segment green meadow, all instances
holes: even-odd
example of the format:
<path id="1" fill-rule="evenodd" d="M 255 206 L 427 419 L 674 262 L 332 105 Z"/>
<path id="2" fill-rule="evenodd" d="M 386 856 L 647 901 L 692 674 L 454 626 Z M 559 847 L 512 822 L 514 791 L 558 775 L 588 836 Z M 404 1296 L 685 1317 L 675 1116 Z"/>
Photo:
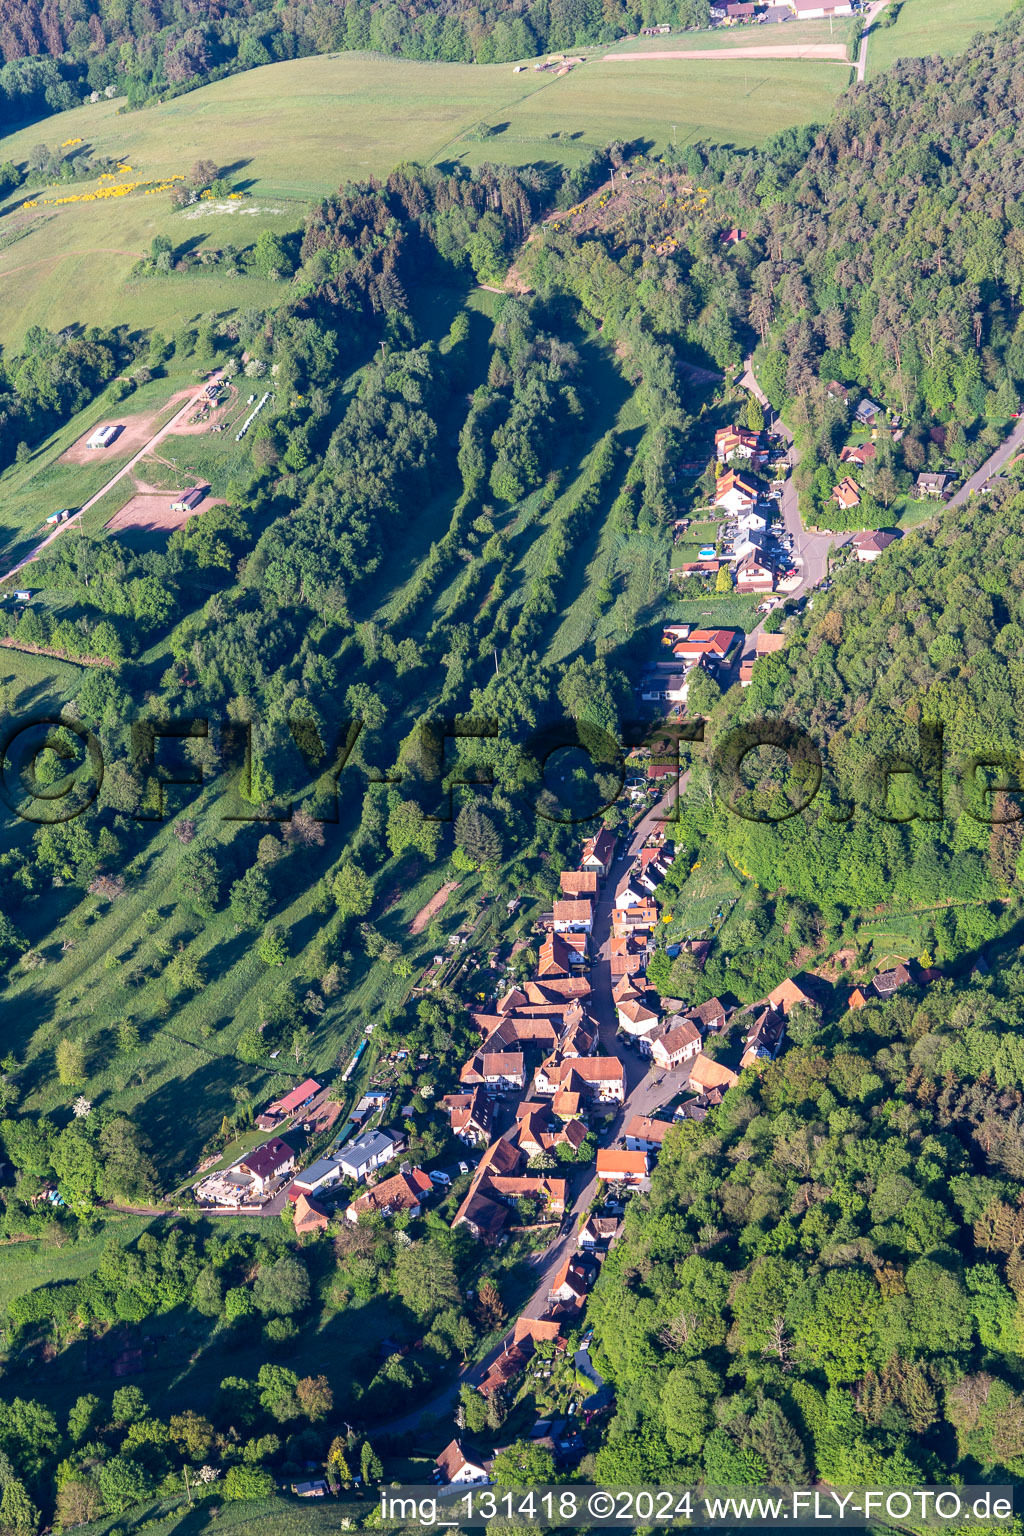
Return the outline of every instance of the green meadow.
<path id="1" fill-rule="evenodd" d="M 868 74 L 872 77 L 887 69 L 900 57 L 951 56 L 962 51 L 976 33 L 991 30 L 1011 8 L 1011 0 L 970 0 L 969 5 L 957 0 L 901 0 L 894 25 L 873 30 L 868 44 Z"/>

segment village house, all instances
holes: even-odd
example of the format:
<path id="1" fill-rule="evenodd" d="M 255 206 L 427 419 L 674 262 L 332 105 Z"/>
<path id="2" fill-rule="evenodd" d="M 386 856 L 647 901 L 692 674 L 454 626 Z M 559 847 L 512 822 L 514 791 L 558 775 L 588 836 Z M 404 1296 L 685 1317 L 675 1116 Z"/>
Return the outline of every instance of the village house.
<path id="1" fill-rule="evenodd" d="M 839 460 L 841 464 L 851 464 L 862 467 L 871 462 L 877 457 L 877 448 L 875 444 L 870 442 L 865 444 L 855 445 L 848 445 L 841 450 Z"/>
<path id="2" fill-rule="evenodd" d="M 286 1118 L 308 1105 L 320 1090 L 322 1085 L 310 1078 L 306 1080 L 280 1099 L 269 1104 L 266 1109 L 256 1120 L 257 1127 L 262 1130 L 273 1130 Z"/>
<path id="3" fill-rule="evenodd" d="M 849 477 L 845 477 L 833 490 L 832 497 L 843 510 L 850 510 L 860 504 L 860 496 L 857 483 Z"/>
<path id="4" fill-rule="evenodd" d="M 898 533 L 886 530 L 860 532 L 852 539 L 852 547 L 858 560 L 862 562 L 873 562 L 890 545 L 898 539 Z"/>
<path id="5" fill-rule="evenodd" d="M 441 1482 L 445 1485 L 462 1485 L 469 1486 L 488 1483 L 489 1479 L 481 1459 L 466 1454 L 460 1441 L 456 1438 L 451 1441 L 434 1461 L 441 1475 Z"/>
<path id="6" fill-rule="evenodd" d="M 885 1000 L 891 997 L 902 987 L 912 983 L 913 979 L 910 971 L 905 964 L 899 964 L 895 968 L 876 974 L 871 984 L 877 996 Z"/>
<path id="7" fill-rule="evenodd" d="M 664 1033 L 658 1035 L 651 1040 L 651 1054 L 656 1064 L 665 1069 L 675 1068 L 694 1058 L 701 1051 L 701 1034 L 691 1021 L 676 1015 L 669 1021 Z"/>
<path id="8" fill-rule="evenodd" d="M 559 933 L 578 932 L 589 934 L 592 928 L 593 914 L 592 902 L 588 899 L 563 899 L 554 901 L 552 924 L 554 931 Z"/>
<path id="9" fill-rule="evenodd" d="M 617 910 L 624 910 L 642 903 L 647 900 L 649 894 L 639 884 L 635 883 L 633 875 L 630 875 L 615 896 L 614 905 Z"/>
<path id="10" fill-rule="evenodd" d="M 340 1181 L 343 1177 L 338 1158 L 325 1156 L 318 1159 L 295 1175 L 289 1190 L 289 1198 L 296 1202 L 300 1194 L 311 1195 L 321 1193 Z"/>
<path id="11" fill-rule="evenodd" d="M 771 558 L 770 540 L 766 531 L 753 527 L 740 526 L 733 540 L 731 553 L 729 559 L 732 566 L 737 567 L 752 554 L 756 555 L 765 562 L 769 562 Z"/>
<path id="12" fill-rule="evenodd" d="M 493 1091 L 503 1091 L 522 1088 L 525 1082 L 524 1059 L 522 1052 L 507 1052 L 497 1051 L 483 1053 L 482 1062 L 482 1074 L 486 1087 Z"/>
<path id="13" fill-rule="evenodd" d="M 922 472 L 917 477 L 915 488 L 919 496 L 931 496 L 944 497 L 949 477 L 946 473 L 936 473 Z"/>
<path id="14" fill-rule="evenodd" d="M 567 942 L 562 934 L 550 932 L 541 944 L 538 953 L 538 978 L 542 980 L 549 978 L 563 978 L 569 976 L 572 966 L 580 963 L 580 956 Z"/>
<path id="15" fill-rule="evenodd" d="M 308 1197 L 304 1194 L 300 1194 L 295 1204 L 294 1215 L 294 1225 L 296 1233 L 301 1236 L 326 1230 L 329 1223 L 329 1216 L 327 1210 L 315 1200 Z"/>
<path id="16" fill-rule="evenodd" d="M 761 491 L 759 484 L 749 477 L 731 470 L 717 480 L 713 503 L 727 514 L 735 515 L 754 508 L 760 499 Z"/>
<path id="17" fill-rule="evenodd" d="M 870 999 L 869 993 L 867 993 L 859 987 L 853 989 L 848 1001 L 847 1006 L 849 1011 L 855 1011 L 867 1006 Z"/>
<path id="18" fill-rule="evenodd" d="M 352 1142 L 339 1153 L 339 1162 L 343 1175 L 358 1182 L 369 1174 L 395 1157 L 401 1145 L 400 1139 L 385 1131 L 376 1130 L 367 1133 Z"/>
<path id="19" fill-rule="evenodd" d="M 705 1093 L 720 1089 L 724 1090 L 737 1084 L 739 1080 L 738 1074 L 726 1066 L 701 1052 L 695 1058 L 689 1074 L 689 1086 Z"/>
<path id="20" fill-rule="evenodd" d="M 376 1214 L 387 1216 L 405 1211 L 415 1218 L 420 1215 L 425 1198 L 433 1191 L 433 1185 L 428 1175 L 418 1168 L 412 1168 L 407 1171 L 403 1170 L 378 1184 L 350 1204 L 345 1213 L 348 1220 L 354 1223 L 364 1214 Z"/>
<path id="21" fill-rule="evenodd" d="M 849 403 L 850 393 L 844 386 L 837 381 L 833 380 L 827 385 L 826 392 L 829 396 L 842 402 L 844 405 Z"/>
<path id="22" fill-rule="evenodd" d="M 735 571 L 735 582 L 736 590 L 741 593 L 762 592 L 773 592 L 775 587 L 775 571 L 771 563 L 765 557 L 752 550 L 741 562 Z"/>
<path id="23" fill-rule="evenodd" d="M 597 1154 L 596 1171 L 598 1179 L 611 1183 L 637 1184 L 649 1175 L 649 1159 L 644 1151 L 630 1151 L 623 1148 L 600 1148 Z"/>
<path id="24" fill-rule="evenodd" d="M 584 844 L 580 862 L 580 870 L 595 870 L 601 879 L 606 878 L 613 862 L 616 839 L 614 834 L 608 827 L 603 827 L 596 837 L 588 839 Z"/>
<path id="25" fill-rule="evenodd" d="M 647 959 L 646 946 L 639 944 L 632 936 L 620 936 L 610 939 L 610 966 L 612 976 L 636 975 L 645 971 Z"/>
<path id="26" fill-rule="evenodd" d="M 487 1144 L 490 1139 L 493 1108 L 492 1103 L 476 1086 L 471 1092 L 446 1095 L 440 1101 L 440 1106 L 450 1117 L 452 1134 L 469 1146 Z"/>
<path id="27" fill-rule="evenodd" d="M 655 1152 L 659 1150 L 672 1124 L 668 1122 L 637 1114 L 630 1119 L 625 1129 L 625 1144 L 628 1151 Z"/>
<path id="28" fill-rule="evenodd" d="M 718 460 L 722 463 L 731 463 L 734 458 L 749 458 L 757 468 L 767 456 L 762 444 L 762 434 L 743 427 L 732 426 L 720 429 L 715 435 L 715 447 Z"/>

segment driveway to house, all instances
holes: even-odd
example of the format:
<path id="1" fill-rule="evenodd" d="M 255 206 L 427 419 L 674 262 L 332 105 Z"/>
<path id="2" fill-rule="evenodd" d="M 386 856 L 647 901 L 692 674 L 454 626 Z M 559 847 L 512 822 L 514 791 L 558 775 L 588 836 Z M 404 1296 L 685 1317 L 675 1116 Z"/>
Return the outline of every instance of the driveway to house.
<path id="1" fill-rule="evenodd" d="M 869 35 L 876 18 L 889 2 L 889 0 L 874 0 L 867 8 L 856 65 L 856 83 L 864 83 L 866 76 L 867 48 Z"/>
<path id="2" fill-rule="evenodd" d="M 1009 436 L 1003 442 L 989 457 L 982 466 L 949 501 L 949 506 L 961 506 L 967 502 L 971 494 L 978 492 L 986 480 L 1004 467 L 1011 457 L 1024 448 L 1024 416 L 1015 425 Z"/>
<path id="3" fill-rule="evenodd" d="M 103 498 L 114 486 L 134 469 L 143 458 L 152 453 L 204 396 L 207 384 L 220 381 L 221 371 L 217 370 L 208 377 L 164 426 L 160 428 L 146 444 L 64 523 L 59 525 L 19 562 L 0 577 L 1 584 L 19 573 L 27 565 L 36 559 L 45 548 L 80 521 L 84 513 Z"/>

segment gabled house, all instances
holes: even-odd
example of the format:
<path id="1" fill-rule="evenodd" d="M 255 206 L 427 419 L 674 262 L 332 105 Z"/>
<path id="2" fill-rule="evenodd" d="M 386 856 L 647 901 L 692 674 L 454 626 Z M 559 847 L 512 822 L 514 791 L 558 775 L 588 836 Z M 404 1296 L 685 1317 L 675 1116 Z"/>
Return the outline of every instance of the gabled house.
<path id="1" fill-rule="evenodd" d="M 304 1194 L 300 1194 L 295 1204 L 293 1219 L 296 1233 L 300 1235 L 304 1235 L 326 1230 L 329 1223 L 328 1211 L 315 1200 L 308 1197 Z"/>
<path id="2" fill-rule="evenodd" d="M 289 1193 L 292 1200 L 296 1202 L 300 1194 L 312 1195 L 321 1193 L 340 1181 L 343 1177 L 338 1159 L 334 1157 L 321 1157 L 294 1176 Z"/>
<path id="3" fill-rule="evenodd" d="M 524 1087 L 525 1078 L 524 1059 L 522 1052 L 484 1051 L 482 1059 L 482 1074 L 485 1085 L 489 1088 L 500 1091 Z"/>
<path id="4" fill-rule="evenodd" d="M 631 875 L 616 894 L 614 905 L 617 910 L 624 910 L 645 902 L 650 893 L 645 891 Z"/>
<path id="5" fill-rule="evenodd" d="M 856 482 L 849 477 L 845 477 L 833 490 L 832 497 L 843 510 L 850 510 L 860 504 L 860 494 Z"/>
<path id="6" fill-rule="evenodd" d="M 912 983 L 913 978 L 910 971 L 906 965 L 901 964 L 890 970 L 878 973 L 873 979 L 872 986 L 877 996 L 885 1000 L 891 997 L 902 987 Z"/>
<path id="7" fill-rule="evenodd" d="M 900 536 L 890 530 L 861 531 L 853 537 L 852 546 L 858 560 L 862 562 L 872 562 Z"/>
<path id="8" fill-rule="evenodd" d="M 402 1171 L 388 1179 L 381 1182 L 351 1203 L 346 1210 L 346 1218 L 355 1224 L 362 1214 L 377 1214 L 387 1216 L 406 1210 L 415 1218 L 420 1215 L 424 1200 L 433 1191 L 433 1185 L 428 1175 L 418 1168 Z"/>
<path id="9" fill-rule="evenodd" d="M 751 1022 L 745 1037 L 745 1043 L 740 1063 L 741 1069 L 760 1062 L 774 1060 L 782 1046 L 786 1028 L 785 1015 L 768 1008 L 751 1011 Z"/>
<path id="10" fill-rule="evenodd" d="M 587 1100 L 604 1103 L 622 1102 L 624 1095 L 624 1070 L 622 1062 L 616 1057 L 597 1056 L 586 1058 L 574 1058 L 559 1063 L 547 1062 L 537 1071 L 534 1088 L 540 1093 L 557 1095 L 560 1090 Z"/>
<path id="11" fill-rule="evenodd" d="M 596 900 L 598 892 L 598 877 L 596 869 L 561 871 L 559 877 L 561 890 L 563 897 L 575 900 L 583 899 Z"/>
<path id="12" fill-rule="evenodd" d="M 653 930 L 658 921 L 658 907 L 648 896 L 640 902 L 624 910 L 615 910 L 612 914 L 612 932 L 615 937 L 641 933 L 648 934 Z"/>
<path id="13" fill-rule="evenodd" d="M 574 953 L 561 934 L 550 932 L 540 946 L 538 954 L 538 977 L 542 980 L 549 978 L 561 978 L 568 977 L 572 965 L 579 962 L 574 958 Z"/>
<path id="14" fill-rule="evenodd" d="M 619 1030 L 637 1039 L 650 1035 L 659 1025 L 659 1014 L 638 999 L 625 999 L 616 1003 Z"/>
<path id="15" fill-rule="evenodd" d="M 564 899 L 556 900 L 553 905 L 553 928 L 556 933 L 579 932 L 589 934 L 592 928 L 593 916 L 593 908 L 590 899 Z"/>
<path id="16" fill-rule="evenodd" d="M 852 464 L 859 467 L 863 467 L 877 458 L 877 448 L 875 444 L 870 442 L 865 444 L 853 445 L 848 445 L 841 450 L 839 460 L 840 464 Z"/>
<path id="17" fill-rule="evenodd" d="M 715 997 L 690 1010 L 690 1016 L 706 1033 L 719 1032 L 724 1028 L 727 1016 L 725 1007 L 719 999 Z"/>
<path id="18" fill-rule="evenodd" d="M 367 1133 L 343 1148 L 338 1158 L 343 1175 L 358 1182 L 365 1178 L 368 1174 L 394 1158 L 401 1144 L 399 1139 L 384 1131 L 376 1130 Z"/>
<path id="19" fill-rule="evenodd" d="M 691 1020 L 675 1015 L 664 1032 L 651 1040 L 651 1054 L 656 1064 L 665 1069 L 677 1067 L 697 1056 L 701 1049 L 701 1034 Z"/>
<path id="20" fill-rule="evenodd" d="M 649 1174 L 649 1159 L 644 1151 L 630 1151 L 623 1148 L 600 1148 L 597 1153 L 596 1172 L 598 1178 L 607 1182 L 637 1184 Z"/>
<path id="21" fill-rule="evenodd" d="M 715 447 L 718 460 L 722 463 L 730 463 L 736 458 L 750 459 L 757 468 L 764 460 L 766 455 L 762 442 L 762 434 L 747 428 L 738 426 L 731 426 L 720 429 L 715 435 Z"/>
<path id="22" fill-rule="evenodd" d="M 917 477 L 915 488 L 919 496 L 929 496 L 944 497 L 949 477 L 946 473 L 936 473 L 922 472 Z"/>
<path id="23" fill-rule="evenodd" d="M 580 870 L 595 870 L 601 879 L 605 879 L 610 871 L 614 855 L 616 839 L 614 834 L 608 827 L 602 827 L 596 837 L 587 840 L 584 844 L 580 864 Z"/>
<path id="24" fill-rule="evenodd" d="M 738 1074 L 720 1062 L 713 1059 L 701 1052 L 695 1058 L 689 1074 L 689 1086 L 702 1090 L 706 1095 L 715 1090 L 723 1090 L 737 1084 L 739 1080 Z"/>
<path id="25" fill-rule="evenodd" d="M 856 421 L 865 426 L 873 426 L 884 413 L 882 407 L 866 396 L 858 405 L 855 414 Z M 794 6 L 803 0 L 790 0 Z"/>
<path id="26" fill-rule="evenodd" d="M 548 1295 L 549 1303 L 566 1303 L 580 1307 L 585 1300 L 589 1289 L 587 1269 L 570 1254 L 553 1277 Z"/>
<path id="27" fill-rule="evenodd" d="M 489 1482 L 488 1474 L 484 1467 L 482 1458 L 467 1454 L 458 1438 L 452 1440 L 436 1459 L 435 1464 L 439 1469 L 442 1483 L 446 1485 L 463 1485 L 470 1486 Z"/>
<path id="28" fill-rule="evenodd" d="M 630 1119 L 625 1129 L 625 1143 L 627 1150 L 635 1151 L 652 1152 L 659 1150 L 668 1131 L 672 1128 L 669 1122 L 637 1114 Z"/>
<path id="29" fill-rule="evenodd" d="M 468 1145 L 488 1144 L 490 1137 L 493 1110 L 492 1103 L 477 1086 L 471 1092 L 446 1095 L 440 1101 L 440 1105 L 450 1116 L 452 1134 Z"/>
<path id="30" fill-rule="evenodd" d="M 619 1234 L 621 1227 L 621 1219 L 614 1217 L 600 1217 L 590 1216 L 580 1229 L 577 1238 L 577 1247 L 583 1251 L 588 1252 L 610 1245 Z"/>
<path id="31" fill-rule="evenodd" d="M 735 572 L 735 580 L 736 590 L 741 593 L 760 592 L 773 592 L 775 587 L 775 573 L 773 565 L 766 558 L 756 551 L 751 551 L 740 563 Z"/>
<path id="32" fill-rule="evenodd" d="M 673 647 L 673 654 L 682 660 L 695 663 L 703 657 L 718 662 L 724 661 L 734 647 L 741 632 L 733 629 L 696 629 Z"/>
<path id="33" fill-rule="evenodd" d="M 766 1002 L 770 1008 L 788 1017 L 793 1007 L 800 1005 L 809 1006 L 816 1006 L 818 1002 L 812 983 L 801 983 L 794 977 L 785 979 L 768 995 Z"/>
<path id="34" fill-rule="evenodd" d="M 272 1138 L 245 1155 L 235 1166 L 242 1174 L 247 1175 L 257 1194 L 262 1196 L 276 1180 L 294 1169 L 295 1153 L 289 1144 L 279 1138 Z"/>
<path id="35" fill-rule="evenodd" d="M 761 495 L 761 489 L 758 482 L 740 473 L 730 470 L 717 481 L 713 503 L 728 515 L 735 515 L 751 509 L 757 505 Z"/>

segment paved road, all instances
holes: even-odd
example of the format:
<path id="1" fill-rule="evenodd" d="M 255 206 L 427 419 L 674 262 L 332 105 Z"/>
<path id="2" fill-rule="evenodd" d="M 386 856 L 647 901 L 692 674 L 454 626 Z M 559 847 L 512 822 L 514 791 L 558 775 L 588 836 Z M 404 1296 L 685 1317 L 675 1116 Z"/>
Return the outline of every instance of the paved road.
<path id="1" fill-rule="evenodd" d="M 624 1066 L 626 1093 L 623 1105 L 600 1137 L 604 1144 L 612 1145 L 633 1115 L 652 1115 L 677 1095 L 687 1080 L 688 1069 L 670 1072 L 650 1071 L 650 1062 L 622 1044 L 618 1036 L 609 956 L 614 895 L 627 877 L 633 859 L 653 830 L 666 830 L 665 816 L 672 791 L 647 812 L 625 843 L 611 871 L 597 907 L 591 942 L 595 960 L 590 972 L 592 991 L 589 1010 L 599 1026 L 600 1048 L 605 1054 L 618 1056 Z M 520 1315 L 531 1319 L 546 1314 L 552 1279 L 568 1255 L 575 1252 L 578 1219 L 593 1202 L 598 1182 L 594 1173 L 578 1192 L 571 1209 L 572 1222 L 537 1259 L 537 1284 Z M 425 1417 L 436 1418 L 454 1411 L 462 1383 L 476 1385 L 513 1339 L 514 1322 L 502 1340 L 479 1362 L 467 1368 L 437 1396 L 409 1414 L 382 1427 L 377 1433 L 393 1436 L 412 1434 Z M 685 793 L 686 774 L 680 776 L 679 794 Z"/>
<path id="2" fill-rule="evenodd" d="M 785 595 L 790 598 L 798 597 L 819 586 L 828 574 L 830 557 L 854 536 L 849 532 L 817 532 L 806 529 L 802 522 L 794 473 L 800 459 L 790 430 L 780 418 L 776 417 L 753 372 L 752 357 L 747 357 L 740 385 L 755 395 L 766 411 L 766 422 L 771 422 L 771 431 L 786 440 L 792 471 L 784 483 L 779 505 L 783 526 L 793 539 L 793 554 L 802 578 L 800 584 Z M 737 663 L 754 658 L 756 638 L 763 628 L 763 621 L 747 635 Z"/>
<path id="3" fill-rule="evenodd" d="M 864 83 L 866 76 L 866 70 L 868 37 L 876 18 L 889 2 L 889 0 L 875 0 L 867 7 L 856 66 L 856 83 Z"/>
<path id="4" fill-rule="evenodd" d="M 1009 459 L 1024 448 L 1024 417 L 1015 424 L 1009 436 L 989 457 L 981 467 L 950 500 L 949 506 L 960 506 L 966 503 L 971 494 L 978 492 L 985 481 L 1005 466 Z"/>
<path id="5" fill-rule="evenodd" d="M 15 576 L 27 565 L 36 559 L 45 548 L 80 521 L 83 514 L 99 501 L 109 490 L 134 469 L 139 462 L 154 450 L 195 407 L 204 394 L 208 383 L 219 381 L 222 372 L 218 369 L 206 379 L 164 426 L 159 429 L 147 443 L 65 522 L 59 525 L 19 562 L 0 577 L 0 584 Z"/>

